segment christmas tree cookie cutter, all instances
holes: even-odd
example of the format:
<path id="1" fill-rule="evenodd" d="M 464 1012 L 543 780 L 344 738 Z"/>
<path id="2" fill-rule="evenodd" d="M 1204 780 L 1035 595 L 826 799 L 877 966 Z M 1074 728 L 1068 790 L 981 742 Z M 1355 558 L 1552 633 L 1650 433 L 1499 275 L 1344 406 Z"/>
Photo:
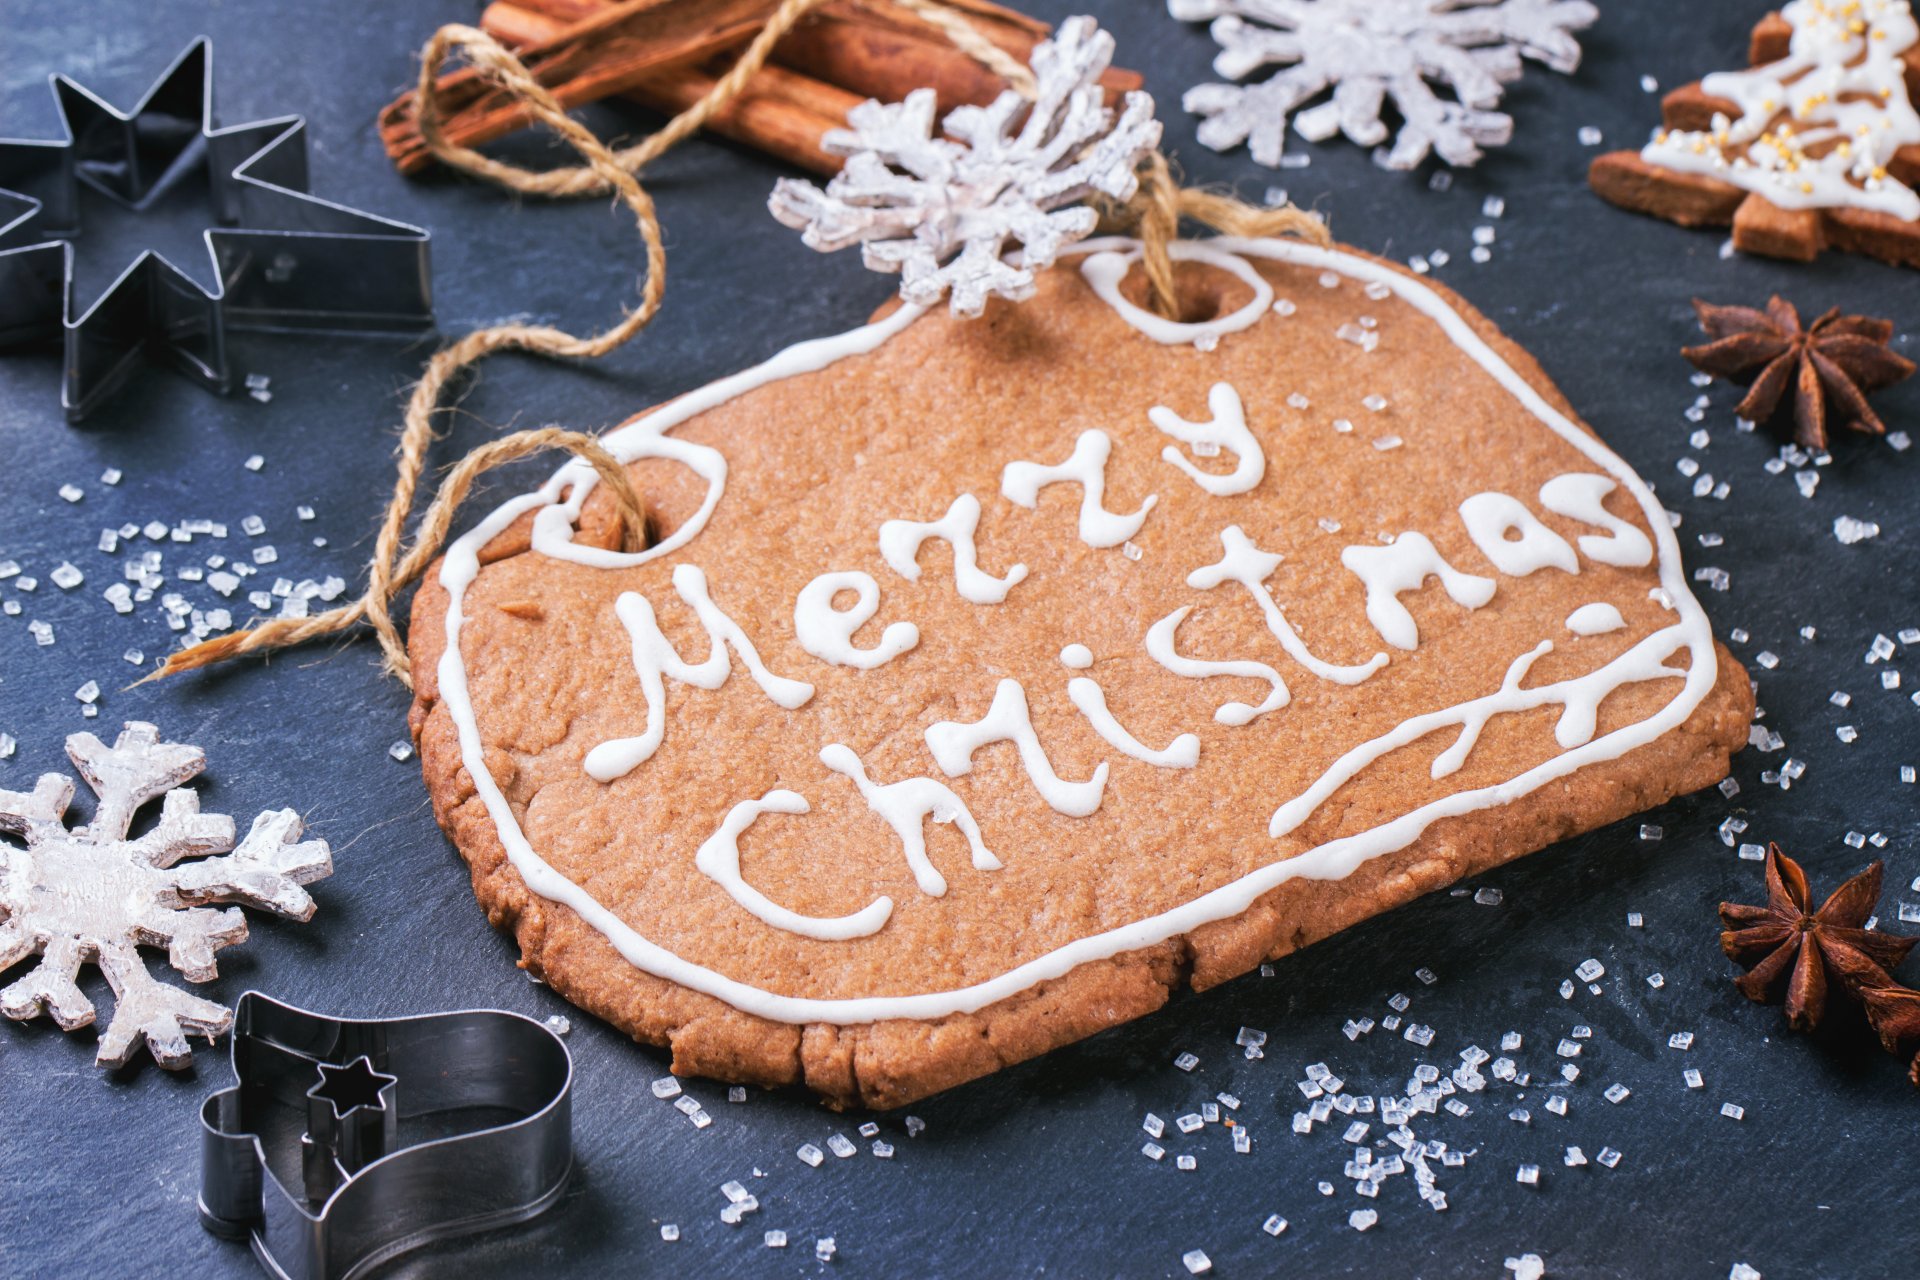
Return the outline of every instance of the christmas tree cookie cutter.
<path id="1" fill-rule="evenodd" d="M 231 1053 L 237 1083 L 203 1103 L 200 1217 L 206 1230 L 228 1239 L 248 1239 L 265 1270 L 279 1280 L 343 1280 L 360 1275 L 404 1252 L 445 1238 L 526 1221 L 551 1207 L 563 1193 L 572 1168 L 571 1057 L 558 1035 L 534 1020 L 505 1011 L 483 1010 L 359 1020 L 320 1016 L 249 990 L 237 1006 Z"/>
<path id="2" fill-rule="evenodd" d="M 65 355 L 62 401 L 69 421 L 78 421 L 113 392 L 147 352 L 221 395 L 233 387 L 226 337 L 230 331 L 416 336 L 433 329 L 428 232 L 309 195 L 304 118 L 287 116 L 222 128 L 214 122 L 211 43 L 203 36 L 189 45 L 130 112 L 121 111 L 66 76 L 49 77 L 67 137 L 51 140 L 0 138 L 0 349 L 63 338 Z M 204 166 L 215 225 L 204 232 L 215 284 L 210 290 L 157 252 L 143 251 L 85 310 L 75 315 L 73 237 L 80 233 L 80 183 L 137 212 L 150 207 L 197 166 Z"/>

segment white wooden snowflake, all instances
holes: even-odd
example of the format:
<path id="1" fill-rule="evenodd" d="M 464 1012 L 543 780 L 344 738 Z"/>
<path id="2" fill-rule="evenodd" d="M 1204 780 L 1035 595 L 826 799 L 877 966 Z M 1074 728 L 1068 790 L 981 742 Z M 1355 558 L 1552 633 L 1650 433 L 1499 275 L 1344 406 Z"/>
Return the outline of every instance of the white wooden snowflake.
<path id="1" fill-rule="evenodd" d="M 97 1048 L 98 1065 L 120 1067 L 145 1043 L 161 1066 L 178 1069 L 189 1063 L 188 1032 L 213 1037 L 231 1028 L 231 1010 L 153 978 L 138 948 L 167 946 L 170 964 L 192 982 L 216 977 L 215 951 L 247 938 L 247 921 L 239 909 L 214 910 L 206 904 L 241 903 L 305 921 L 316 907 L 302 886 L 331 874 L 330 851 L 324 841 L 300 841 L 303 823 L 292 809 L 261 813 L 236 849 L 233 818 L 200 812 L 197 792 L 179 786 L 204 769 L 205 753 L 188 745 L 160 742 L 154 725 L 130 721 L 111 748 L 89 732 L 68 737 L 68 755 L 99 798 L 91 823 L 68 828 L 62 819 L 76 789 L 72 777 L 43 774 L 31 792 L 0 790 L 0 830 L 24 838 L 24 849 L 0 841 L 0 973 L 35 954 L 40 963 L 0 991 L 0 1012 L 17 1021 L 47 1013 L 68 1032 L 94 1022 L 95 1010 L 75 981 L 83 964 L 98 965 L 114 994 L 114 1010 Z M 164 794 L 161 813 L 154 827 L 136 839 L 127 836 L 137 809 Z"/>
<path id="2" fill-rule="evenodd" d="M 821 141 L 826 150 L 849 158 L 824 191 L 805 180 L 781 180 L 768 203 L 777 220 L 802 232 L 805 244 L 824 253 L 860 243 L 869 269 L 902 274 L 901 296 L 911 303 L 931 305 L 947 293 L 955 315 L 978 317 L 990 295 L 1018 301 L 1033 294 L 1035 272 L 1051 265 L 1063 247 L 1090 234 L 1099 219 L 1094 209 L 1078 202 L 1096 192 L 1123 202 L 1137 190 L 1136 165 L 1158 145 L 1161 130 L 1149 95 L 1129 91 L 1117 114 L 1105 107 L 1099 79 L 1110 64 L 1114 40 L 1089 17 L 1069 18 L 1031 57 L 1038 92 L 1032 102 L 1009 90 L 985 107 L 961 106 L 945 116 L 943 137 L 933 136 L 935 97 L 931 89 L 915 90 L 897 105 L 868 100 L 848 114 L 851 129 L 829 131 Z"/>
<path id="3" fill-rule="evenodd" d="M 1402 120 L 1391 148 L 1374 152 L 1383 167 L 1411 170 L 1433 151 L 1451 165 L 1471 165 L 1481 157 L 1480 145 L 1503 145 L 1511 137 L 1512 118 L 1496 110 L 1506 85 L 1521 76 L 1523 56 L 1567 74 L 1577 67 L 1582 51 L 1571 33 L 1593 24 L 1599 11 L 1585 0 L 1167 0 L 1173 17 L 1190 21 L 1211 20 L 1210 34 L 1222 47 L 1213 64 L 1218 75 L 1239 82 L 1270 65 L 1286 68 L 1255 84 L 1199 84 L 1182 97 L 1184 108 L 1205 118 L 1197 133 L 1202 144 L 1224 151 L 1246 142 L 1261 165 L 1280 165 L 1289 118 L 1301 137 L 1318 142 L 1341 132 L 1360 145 L 1377 146 L 1389 137 L 1380 110 L 1389 98 Z M 1293 115 L 1294 109 L 1330 90 L 1332 99 Z M 1441 98 L 1427 81 L 1451 88 L 1456 100 Z"/>

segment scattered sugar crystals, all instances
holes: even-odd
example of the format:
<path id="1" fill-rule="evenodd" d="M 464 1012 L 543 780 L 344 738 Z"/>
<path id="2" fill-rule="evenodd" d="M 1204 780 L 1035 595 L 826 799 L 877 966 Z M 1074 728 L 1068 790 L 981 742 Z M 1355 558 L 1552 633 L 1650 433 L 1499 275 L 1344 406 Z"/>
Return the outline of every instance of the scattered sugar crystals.
<path id="1" fill-rule="evenodd" d="M 1148 1158 L 1155 1161 L 1163 1159 L 1166 1153 L 1165 1148 L 1153 1141 L 1148 1141 L 1142 1146 L 1141 1151 Z"/>
<path id="2" fill-rule="evenodd" d="M 403 762 L 411 758 L 413 754 L 413 746 L 408 740 L 399 740 L 390 745 L 387 754 L 396 761 Z M 655 1095 L 662 1098 L 674 1096 L 672 1093 L 659 1093 L 659 1082 L 655 1082 Z M 675 1092 L 679 1091 L 676 1084 Z"/>
<path id="3" fill-rule="evenodd" d="M 650 1089 L 653 1095 L 658 1099 L 666 1100 L 679 1096 L 682 1092 L 682 1087 L 678 1079 L 672 1076 L 665 1076 L 651 1082 Z"/>
<path id="4" fill-rule="evenodd" d="M 1744 1108 L 1732 1102 L 1724 1102 L 1719 1110 L 1722 1115 L 1737 1121 L 1744 1118 Z"/>
<path id="5" fill-rule="evenodd" d="M 1203 1250 L 1197 1248 L 1188 1251 L 1182 1255 L 1182 1262 L 1186 1270 L 1192 1275 L 1201 1275 L 1210 1272 L 1212 1268 L 1211 1260 Z"/>
<path id="6" fill-rule="evenodd" d="M 1540 1172 L 1539 1166 L 1534 1164 L 1522 1164 L 1517 1168 L 1515 1181 L 1519 1183 L 1530 1186 L 1538 1184 Z"/>
<path id="7" fill-rule="evenodd" d="M 670 1243 L 679 1241 L 681 1235 L 679 1225 L 672 1223 L 661 1224 L 660 1235 L 662 1240 Z"/>
<path id="8" fill-rule="evenodd" d="M 1378 1221 L 1379 1216 L 1376 1210 L 1370 1208 L 1354 1209 L 1348 1216 L 1349 1227 L 1358 1232 L 1364 1232 L 1372 1228 Z"/>
<path id="9" fill-rule="evenodd" d="M 1698 1089 L 1703 1087 L 1704 1081 L 1701 1071 L 1692 1067 L 1683 1071 L 1683 1079 L 1689 1089 Z"/>
<path id="10" fill-rule="evenodd" d="M 1743 1261 L 1736 1261 L 1730 1269 L 1728 1280 L 1763 1280 L 1762 1273 Z"/>
<path id="11" fill-rule="evenodd" d="M 1605 975 L 1606 971 L 1601 962 L 1594 958 L 1589 958 L 1581 963 L 1575 970 L 1575 975 L 1580 981 L 1590 983 Z"/>
<path id="12" fill-rule="evenodd" d="M 837 1133 L 828 1138 L 827 1144 L 828 1148 L 836 1157 L 844 1159 L 854 1156 L 859 1148 L 843 1135 Z"/>
<path id="13" fill-rule="evenodd" d="M 816 1260 L 823 1262 L 831 1261 L 837 1251 L 835 1237 L 822 1237 L 816 1239 L 815 1252 Z"/>
<path id="14" fill-rule="evenodd" d="M 1505 1259 L 1504 1267 L 1514 1273 L 1514 1280 L 1542 1280 L 1545 1274 L 1544 1260 L 1537 1254 L 1527 1253 L 1522 1255 Z"/>
<path id="15" fill-rule="evenodd" d="M 1181 1155 L 1176 1157 L 1175 1163 L 1178 1170 L 1191 1172 L 1197 1168 L 1197 1158 L 1191 1155 Z"/>
<path id="16" fill-rule="evenodd" d="M 803 1162 L 812 1167 L 819 1168 L 824 1162 L 825 1156 L 819 1147 L 811 1143 L 806 1143 L 797 1148 L 796 1155 Z"/>
<path id="17" fill-rule="evenodd" d="M 1277 1237 L 1284 1233 L 1288 1226 L 1288 1221 L 1277 1213 L 1269 1216 L 1262 1224 L 1262 1230 L 1271 1236 Z"/>
<path id="18" fill-rule="evenodd" d="M 1616 1167 L 1622 1159 L 1622 1153 L 1610 1147 L 1603 1147 L 1595 1158 L 1598 1163 L 1610 1169 Z"/>

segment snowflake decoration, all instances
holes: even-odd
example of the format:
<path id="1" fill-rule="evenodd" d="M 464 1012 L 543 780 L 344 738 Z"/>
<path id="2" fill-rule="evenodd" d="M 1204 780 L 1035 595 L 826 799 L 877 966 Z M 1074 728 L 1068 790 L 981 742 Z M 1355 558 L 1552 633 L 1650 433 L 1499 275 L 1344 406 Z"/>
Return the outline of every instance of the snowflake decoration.
<path id="1" fill-rule="evenodd" d="M 290 809 L 261 813 L 237 848 L 232 817 L 200 813 L 197 793 L 179 786 L 204 768 L 205 753 L 188 745 L 160 742 L 154 725 L 130 721 L 111 748 L 89 732 L 68 737 L 68 756 L 100 799 L 90 824 L 68 828 L 62 818 L 76 790 L 72 777 L 44 774 L 30 793 L 0 790 L 0 830 L 24 838 L 24 849 L 0 841 L 0 972 L 37 953 L 39 965 L 0 991 L 0 1012 L 17 1021 L 48 1013 L 68 1032 L 93 1023 L 96 1011 L 75 982 L 83 963 L 99 967 L 115 995 L 114 1012 L 99 1042 L 97 1064 L 122 1067 L 145 1042 L 161 1066 L 176 1069 L 189 1063 L 188 1032 L 214 1037 L 231 1028 L 231 1010 L 153 978 L 138 950 L 166 945 L 170 964 L 192 982 L 216 977 L 215 951 L 247 938 L 247 920 L 239 909 L 214 910 L 206 904 L 243 903 L 304 922 L 316 906 L 302 886 L 332 873 L 327 843 L 301 840 L 303 821 Z M 164 794 L 159 822 L 137 839 L 127 836 L 137 809 Z"/>
<path id="2" fill-rule="evenodd" d="M 1213 63 L 1216 73 L 1237 82 L 1272 64 L 1286 68 L 1255 84 L 1202 84 L 1186 92 L 1182 106 L 1205 119 L 1197 131 L 1200 142 L 1222 152 L 1246 142 L 1257 163 L 1279 166 L 1290 116 L 1295 130 L 1308 141 L 1322 141 L 1340 132 L 1360 145 L 1377 146 L 1389 137 L 1379 112 L 1389 97 L 1403 120 L 1390 150 L 1376 150 L 1375 161 L 1388 169 L 1412 169 L 1432 151 L 1451 165 L 1472 165 L 1485 145 L 1502 145 L 1511 138 L 1512 117 L 1495 110 L 1508 83 L 1520 78 L 1524 56 L 1566 74 L 1577 68 L 1582 51 L 1571 33 L 1593 24 L 1599 11 L 1585 0 L 1168 0 L 1169 12 L 1181 21 L 1211 20 L 1210 34 L 1223 48 Z M 1331 88 L 1332 99 L 1291 116 L 1295 109 Z M 1441 98 L 1427 81 L 1450 87 L 1458 101 Z"/>
<path id="3" fill-rule="evenodd" d="M 804 180 L 781 180 L 768 203 L 779 222 L 802 231 L 804 244 L 823 253 L 860 243 L 869 269 L 902 274 L 901 296 L 912 304 L 931 305 L 948 293 L 954 315 L 978 317 L 990 295 L 1017 301 L 1032 296 L 1036 271 L 1049 267 L 1063 247 L 1088 235 L 1099 221 L 1095 209 L 1077 202 L 1095 192 L 1123 202 L 1137 191 L 1136 166 L 1158 145 L 1161 129 L 1148 94 L 1127 92 L 1117 115 L 1106 107 L 1099 79 L 1110 64 L 1114 40 L 1090 18 L 1076 16 L 1034 49 L 1031 63 L 1038 89 L 1032 102 L 1009 90 L 986 107 L 958 106 L 942 122 L 946 137 L 934 136 L 935 95 L 932 89 L 917 89 L 896 105 L 869 100 L 849 112 L 850 130 L 832 130 L 821 139 L 824 148 L 849 160 L 823 190 Z M 1018 261 L 1008 260 L 1009 241 L 1018 242 Z"/>

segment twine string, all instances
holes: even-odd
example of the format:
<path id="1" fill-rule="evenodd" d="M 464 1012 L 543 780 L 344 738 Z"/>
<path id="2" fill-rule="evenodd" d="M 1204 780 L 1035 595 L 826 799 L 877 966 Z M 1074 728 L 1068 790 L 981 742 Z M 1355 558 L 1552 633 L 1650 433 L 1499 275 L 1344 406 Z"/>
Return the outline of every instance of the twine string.
<path id="1" fill-rule="evenodd" d="M 437 30 L 423 49 L 415 109 L 423 142 L 441 163 L 519 193 L 560 198 L 612 193 L 632 214 L 644 245 L 645 263 L 638 305 L 600 333 L 582 338 L 553 326 L 508 323 L 476 330 L 434 354 L 409 396 L 398 443 L 395 486 L 378 530 L 365 593 L 346 605 L 304 618 L 277 618 L 177 651 L 142 682 L 339 633 L 364 621 L 376 632 L 386 671 L 413 688 L 411 665 L 391 608 L 395 596 L 418 579 L 445 544 L 456 510 L 484 472 L 550 448 L 565 449 L 588 463 L 609 492 L 621 522 L 626 550 L 645 549 L 647 510 L 624 468 L 592 435 L 551 426 L 514 433 L 474 448 L 449 470 L 408 545 L 404 533 L 435 436 L 434 417 L 450 382 L 489 354 L 513 349 L 560 359 L 597 358 L 625 344 L 653 320 L 665 294 L 666 258 L 657 211 L 636 173 L 699 129 L 737 96 L 766 63 L 776 43 L 824 0 L 784 0 L 760 32 L 705 96 L 636 146 L 614 151 L 568 114 L 513 53 L 477 28 L 454 23 Z M 1327 232 L 1318 219 L 1291 207 L 1264 209 L 1221 194 L 1181 187 L 1157 151 L 1143 163 L 1139 188 L 1131 200 L 1108 209 L 1108 221 L 1140 236 L 1152 307 L 1160 316 L 1178 317 L 1177 285 L 1169 247 L 1184 217 L 1235 237 L 1291 235 L 1326 244 Z M 436 87 L 441 68 L 456 52 L 483 77 L 524 102 L 533 117 L 582 156 L 583 165 L 542 171 L 524 169 L 446 139 Z M 961 14 L 933 0 L 879 0 L 914 14 L 1030 99 L 1036 91 L 1031 71 L 987 38 Z"/>

